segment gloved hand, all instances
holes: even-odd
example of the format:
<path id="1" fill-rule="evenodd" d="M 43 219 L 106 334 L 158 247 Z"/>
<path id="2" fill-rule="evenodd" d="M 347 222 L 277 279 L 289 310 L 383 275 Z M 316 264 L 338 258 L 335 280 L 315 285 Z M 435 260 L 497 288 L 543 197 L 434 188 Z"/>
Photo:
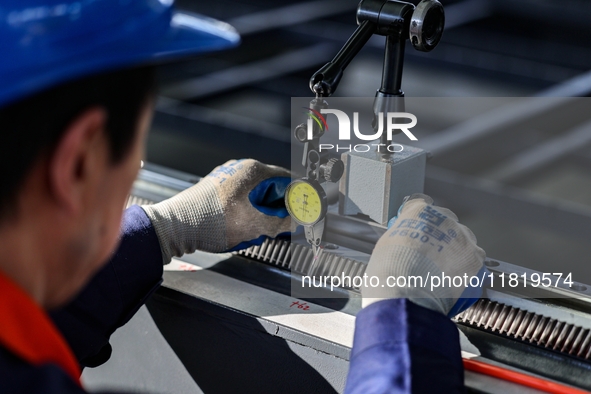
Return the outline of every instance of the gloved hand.
<path id="1" fill-rule="evenodd" d="M 284 204 L 284 192 L 291 179 L 289 171 L 283 168 L 264 164 L 252 159 L 231 160 L 216 168 L 197 184 L 169 199 L 154 205 L 142 206 L 152 223 L 158 236 L 165 265 L 171 261 L 172 256 L 179 256 L 199 250 L 216 253 L 243 249 L 252 245 L 262 243 L 265 237 L 273 237 L 290 231 L 291 220 Z"/>
<path id="2" fill-rule="evenodd" d="M 459 223 L 456 215 L 448 209 L 432 205 L 433 200 L 424 194 L 416 194 L 409 197 L 399 210 L 397 217 L 390 221 L 388 230 L 379 240 L 375 247 L 366 270 L 368 277 L 377 276 L 381 282 L 378 287 L 362 287 L 363 307 L 373 302 L 388 298 L 406 298 L 415 303 L 432 310 L 438 311 L 450 317 L 471 305 L 471 301 L 480 296 L 482 289 L 478 287 L 465 286 L 464 275 L 468 278 L 478 275 L 481 284 L 486 281 L 482 279 L 486 274 L 483 264 L 485 257 L 485 251 L 477 246 L 475 237 L 471 230 Z M 442 278 L 442 274 L 449 277 L 460 276 L 462 280 L 461 286 L 450 286 L 445 280 L 445 286 L 441 283 L 431 291 L 431 284 L 439 282 L 432 277 Z M 407 282 L 404 287 L 388 286 L 387 281 L 389 276 L 396 277 L 403 276 Z M 413 276 L 423 277 L 424 286 L 416 285 L 407 279 Z"/>

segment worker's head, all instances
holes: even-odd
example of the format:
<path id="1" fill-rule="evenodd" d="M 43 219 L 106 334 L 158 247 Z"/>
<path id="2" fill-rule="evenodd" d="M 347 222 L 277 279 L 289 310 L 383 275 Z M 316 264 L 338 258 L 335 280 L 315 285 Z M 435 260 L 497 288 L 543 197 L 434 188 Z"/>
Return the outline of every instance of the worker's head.
<path id="1" fill-rule="evenodd" d="M 59 306 L 74 295 L 105 262 L 116 246 L 123 206 L 140 165 L 145 137 L 151 118 L 155 87 L 152 64 L 184 56 L 223 48 L 238 43 L 238 35 L 227 25 L 201 17 L 178 13 L 171 8 L 172 0 L 97 0 L 88 2 L 55 0 L 7 0 L 0 7 L 0 50 L 5 54 L 0 62 L 0 137 L 3 152 L 0 161 L 0 242 L 5 257 L 0 257 L 0 269 L 9 275 L 47 307 Z"/>
<path id="2" fill-rule="evenodd" d="M 0 141 L 4 148 L 0 160 L 0 228 L 4 234 L 10 232 L 43 248 L 38 259 L 47 281 L 48 290 L 45 301 L 50 305 L 59 304 L 73 294 L 107 259 L 116 244 L 123 205 L 143 158 L 143 145 L 152 111 L 154 96 L 154 80 L 151 68 L 141 68 L 96 75 L 64 84 L 0 109 Z"/>

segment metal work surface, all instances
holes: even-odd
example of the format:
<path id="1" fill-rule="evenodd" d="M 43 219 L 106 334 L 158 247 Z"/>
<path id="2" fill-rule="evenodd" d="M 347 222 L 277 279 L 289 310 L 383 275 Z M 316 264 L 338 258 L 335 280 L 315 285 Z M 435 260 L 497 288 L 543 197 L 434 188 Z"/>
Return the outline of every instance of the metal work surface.
<path id="1" fill-rule="evenodd" d="M 265 240 L 262 245 L 249 248 L 237 253 L 258 261 L 268 263 L 290 271 L 292 274 L 307 275 L 317 275 L 321 276 L 332 275 L 363 276 L 369 255 L 334 245 L 330 244 L 327 251 L 320 256 L 318 267 L 315 272 L 311 272 L 313 257 L 313 252 L 309 246 L 303 242 L 299 243 L 291 242 L 288 240 Z"/>
<path id="2" fill-rule="evenodd" d="M 475 327 L 480 327 L 487 331 L 513 338 L 552 350 L 587 360 L 591 359 L 591 328 L 578 326 L 532 312 L 493 301 L 481 299 L 472 307 L 455 317 L 455 321 Z"/>
<path id="3" fill-rule="evenodd" d="M 163 287 L 147 305 L 157 326 L 150 326 L 150 317 L 144 311 L 117 333 L 114 340 L 119 349 L 105 366 L 84 372 L 90 387 L 141 387 L 162 392 L 223 392 L 240 390 L 261 392 L 276 391 L 278 387 L 284 392 L 342 392 L 345 382 L 354 327 L 354 316 L 361 307 L 357 289 L 344 289 L 330 294 L 327 289 L 317 289 L 316 297 L 302 298 L 293 293 L 302 276 L 308 273 L 311 257 L 310 248 L 283 240 L 271 240 L 236 254 L 215 255 L 199 252 L 174 261 L 166 269 Z M 457 318 L 459 326 L 483 353 L 482 360 L 493 360 L 549 378 L 588 388 L 591 365 L 587 362 L 591 339 L 591 320 L 587 312 L 591 294 L 586 285 L 577 283 L 569 287 L 560 286 L 548 290 L 543 301 L 528 300 L 517 294 L 487 291 L 488 300 L 483 300 Z M 384 227 L 362 220 L 329 213 L 329 242 L 348 244 L 358 238 L 358 251 L 338 247 L 323 254 L 317 274 L 348 273 L 361 274 L 372 246 L 385 231 Z M 151 203 L 170 196 L 198 181 L 198 177 L 147 164 L 137 180 L 129 203 Z M 157 350 L 165 364 L 179 366 L 174 382 L 164 388 L 161 382 L 171 380 L 165 368 L 159 373 L 137 369 L 132 372 L 123 367 L 129 354 L 150 357 L 149 352 Z M 476 392 L 533 392 L 516 385 L 469 372 L 465 374 L 467 388 Z M 494 274 L 532 272 L 524 268 L 489 258 L 487 265 Z M 338 295 L 328 299 L 327 294 Z"/>
<path id="4" fill-rule="evenodd" d="M 169 345 L 161 351 L 175 364 L 181 361 L 186 370 L 171 387 L 200 387 L 194 391 L 219 392 L 237 390 L 265 392 L 281 388 L 281 392 L 341 392 L 344 388 L 354 327 L 354 316 L 361 307 L 357 289 L 345 289 L 332 293 L 325 289 L 317 289 L 316 298 L 302 298 L 292 292 L 312 264 L 310 247 L 284 240 L 268 240 L 263 244 L 235 254 L 211 254 L 199 252 L 176 259 L 166 268 L 163 287 L 148 304 L 149 311 Z M 591 296 L 581 283 L 573 287 L 558 286 L 546 290 L 545 299 L 538 301 L 525 298 L 517 294 L 488 290 L 487 297 L 455 318 L 460 328 L 482 352 L 481 360 L 509 366 L 570 384 L 590 389 L 591 317 L 587 312 Z M 150 203 L 187 186 L 197 178 L 177 173 L 177 178 L 153 171 L 154 167 L 147 165 L 151 170 L 143 170 L 136 184 L 136 195 L 130 197 L 130 202 Z M 114 387 L 105 382 L 116 374 L 112 368 L 130 352 L 143 353 L 136 330 L 143 330 L 133 323 L 116 337 L 127 350 L 98 370 L 85 372 L 85 378 L 94 387 Z M 362 252 L 336 248 L 324 254 L 318 270 L 323 273 L 345 272 L 352 274 L 362 274 L 368 255 Z M 516 385 L 468 372 L 466 376 L 467 389 L 476 392 L 533 392 Z M 145 388 L 158 387 L 157 376 L 137 376 L 137 372 L 113 379 L 122 386 L 131 385 L 134 380 L 142 381 Z M 487 264 L 494 274 L 530 272 L 530 270 L 489 258 Z M 360 223 L 354 218 L 348 227 L 341 219 L 332 226 L 340 228 L 342 240 L 352 238 Z M 365 242 L 374 244 L 384 230 L 379 227 L 369 227 Z M 157 191 L 151 201 L 137 195 Z M 159 333 L 151 332 L 155 343 L 160 343 Z M 231 374 L 235 380 L 223 379 Z M 147 319 L 144 314 L 135 319 Z M 261 369 L 254 365 L 268 365 Z M 270 367 L 269 360 L 276 360 Z M 338 298 L 326 298 L 332 294 Z"/>

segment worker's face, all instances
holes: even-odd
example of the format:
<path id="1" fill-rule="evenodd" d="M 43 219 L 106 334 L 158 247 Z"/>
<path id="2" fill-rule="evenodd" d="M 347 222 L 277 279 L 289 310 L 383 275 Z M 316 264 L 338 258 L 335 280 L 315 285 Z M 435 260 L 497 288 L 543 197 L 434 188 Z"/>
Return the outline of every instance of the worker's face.
<path id="1" fill-rule="evenodd" d="M 46 306 L 52 308 L 63 304 L 80 291 L 97 271 L 108 261 L 118 244 L 123 210 L 134 180 L 137 176 L 144 153 L 145 140 L 153 112 L 153 100 L 149 100 L 142 110 L 132 146 L 125 158 L 115 165 L 110 162 L 110 151 L 106 135 L 102 133 L 104 140 L 96 143 L 96 150 L 101 158 L 89 171 L 93 172 L 91 179 L 86 186 L 82 212 L 76 219 L 76 226 L 72 232 L 67 250 L 67 264 L 59 267 L 65 269 L 60 273 L 55 272 L 52 279 L 53 291 L 49 292 Z"/>

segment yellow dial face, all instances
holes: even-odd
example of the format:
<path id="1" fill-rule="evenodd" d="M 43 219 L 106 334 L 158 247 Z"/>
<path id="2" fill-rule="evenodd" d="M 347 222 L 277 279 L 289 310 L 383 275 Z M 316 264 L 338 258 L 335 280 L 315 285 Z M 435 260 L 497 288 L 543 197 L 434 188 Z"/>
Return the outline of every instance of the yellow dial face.
<path id="1" fill-rule="evenodd" d="M 314 186 L 305 181 L 300 180 L 298 181 L 294 181 L 289 187 L 286 194 L 286 205 L 291 216 L 298 222 L 303 225 L 309 225 L 314 224 L 319 220 L 323 210 L 323 200 Z"/>

